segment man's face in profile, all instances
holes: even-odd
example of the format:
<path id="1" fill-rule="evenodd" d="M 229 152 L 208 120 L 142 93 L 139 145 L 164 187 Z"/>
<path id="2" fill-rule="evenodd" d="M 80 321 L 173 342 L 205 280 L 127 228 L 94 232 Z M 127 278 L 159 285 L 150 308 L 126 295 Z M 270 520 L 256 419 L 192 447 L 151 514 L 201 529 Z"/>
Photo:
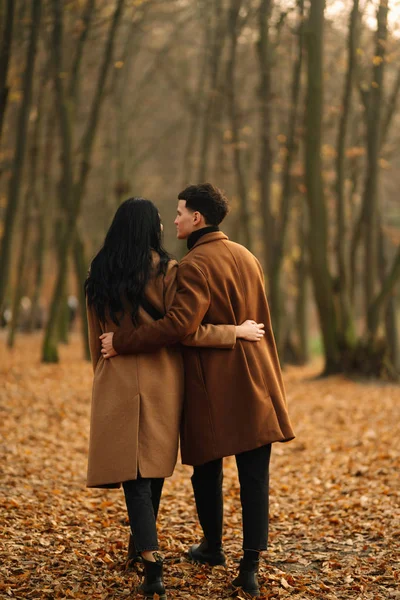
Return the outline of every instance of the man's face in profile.
<path id="1" fill-rule="evenodd" d="M 179 200 L 177 208 L 177 215 L 174 223 L 176 227 L 178 239 L 187 239 L 189 236 L 196 228 L 195 226 L 198 220 L 199 213 L 191 211 L 190 209 L 186 208 L 186 200 Z"/>

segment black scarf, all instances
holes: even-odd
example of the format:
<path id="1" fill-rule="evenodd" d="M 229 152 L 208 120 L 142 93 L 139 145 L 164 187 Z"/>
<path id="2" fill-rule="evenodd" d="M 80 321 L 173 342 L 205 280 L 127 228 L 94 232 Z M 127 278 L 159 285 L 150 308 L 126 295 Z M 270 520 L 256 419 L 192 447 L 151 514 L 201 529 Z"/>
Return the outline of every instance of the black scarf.
<path id="1" fill-rule="evenodd" d="M 219 231 L 219 227 L 217 226 L 207 226 L 191 233 L 187 239 L 187 247 L 189 251 L 203 235 L 210 233 Z"/>

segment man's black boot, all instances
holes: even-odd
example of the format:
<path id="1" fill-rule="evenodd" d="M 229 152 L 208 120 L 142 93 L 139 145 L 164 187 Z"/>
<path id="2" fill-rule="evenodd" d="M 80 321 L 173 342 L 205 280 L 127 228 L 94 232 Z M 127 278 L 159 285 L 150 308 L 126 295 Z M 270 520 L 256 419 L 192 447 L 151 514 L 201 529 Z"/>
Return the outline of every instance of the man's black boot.
<path id="1" fill-rule="evenodd" d="M 132 534 L 130 534 L 129 541 L 127 559 L 127 566 L 128 568 L 132 566 L 137 563 L 142 563 L 142 559 L 141 554 L 137 552 Z"/>
<path id="2" fill-rule="evenodd" d="M 254 597 L 259 596 L 260 591 L 257 574 L 258 576 L 259 559 L 251 558 L 245 555 L 240 562 L 239 574 L 232 582 L 232 586 L 242 588 L 244 592 Z"/>
<path id="3" fill-rule="evenodd" d="M 156 562 L 148 561 L 143 558 L 144 573 L 145 577 L 139 588 L 139 592 L 147 598 L 153 599 L 155 593 L 157 594 L 161 600 L 165 600 L 167 598 L 163 581 L 163 560 L 159 554 L 155 553 L 154 555 L 156 559 Z"/>
<path id="4" fill-rule="evenodd" d="M 226 562 L 225 554 L 221 544 L 209 545 L 206 539 L 203 539 L 201 543 L 192 545 L 188 553 L 189 557 L 194 561 L 203 564 L 207 564 L 213 566 L 221 565 L 225 566 Z"/>

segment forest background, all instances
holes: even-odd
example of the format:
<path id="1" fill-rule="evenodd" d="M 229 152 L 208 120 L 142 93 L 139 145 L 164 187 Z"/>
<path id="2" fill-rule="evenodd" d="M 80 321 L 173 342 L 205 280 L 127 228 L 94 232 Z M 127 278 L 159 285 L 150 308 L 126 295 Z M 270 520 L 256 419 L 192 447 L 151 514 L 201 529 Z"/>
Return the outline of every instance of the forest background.
<path id="1" fill-rule="evenodd" d="M 209 180 L 225 190 L 233 207 L 224 227 L 228 235 L 254 252 L 263 264 L 277 342 L 283 362 L 305 363 L 313 350 L 323 352 L 326 372 L 355 372 L 395 379 L 400 369 L 399 346 L 400 210 L 399 191 L 400 2 L 357 0 L 350 2 L 246 0 L 95 0 L 0 1 L 0 217 L 1 221 L 0 302 L 10 348 L 18 331 L 44 327 L 42 360 L 58 361 L 58 345 L 68 338 L 68 320 L 84 303 L 82 283 L 119 202 L 132 195 L 149 197 L 158 205 L 165 227 L 165 245 L 180 258 L 186 249 L 176 241 L 173 223 L 178 192 L 189 183 Z M 80 310 L 85 353 L 87 346 L 84 311 Z"/>

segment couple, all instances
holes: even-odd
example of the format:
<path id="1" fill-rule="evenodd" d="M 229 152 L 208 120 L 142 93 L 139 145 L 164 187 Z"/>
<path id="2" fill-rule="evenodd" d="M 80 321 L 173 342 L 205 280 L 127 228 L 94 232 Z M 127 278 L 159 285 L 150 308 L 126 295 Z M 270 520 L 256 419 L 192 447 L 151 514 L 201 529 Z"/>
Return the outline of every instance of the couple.
<path id="1" fill-rule="evenodd" d="M 269 466 L 272 442 L 291 440 L 294 436 L 287 411 L 280 368 L 271 326 L 262 270 L 256 258 L 241 245 L 231 242 L 218 228 L 228 211 L 228 204 L 220 190 L 208 183 L 189 186 L 179 194 L 176 224 L 178 238 L 187 240 L 188 252 L 179 265 L 171 259 L 161 244 L 162 227 L 157 209 L 150 201 L 139 198 L 127 200 L 118 209 L 101 250 L 93 260 L 86 284 L 90 342 L 94 372 L 88 475 L 88 487 L 123 487 L 131 529 L 130 555 L 143 562 L 145 578 L 138 591 L 150 599 L 155 594 L 165 597 L 162 559 L 158 553 L 156 521 L 164 478 L 171 475 L 176 462 L 180 432 L 182 463 L 194 466 L 192 481 L 198 515 L 204 534 L 203 540 L 189 549 L 191 560 L 212 565 L 225 565 L 225 556 L 222 546 L 223 519 L 222 458 L 235 454 L 239 474 L 243 529 L 243 557 L 234 584 L 253 596 L 259 593 L 257 575 L 260 551 L 267 549 L 268 526 Z"/>

